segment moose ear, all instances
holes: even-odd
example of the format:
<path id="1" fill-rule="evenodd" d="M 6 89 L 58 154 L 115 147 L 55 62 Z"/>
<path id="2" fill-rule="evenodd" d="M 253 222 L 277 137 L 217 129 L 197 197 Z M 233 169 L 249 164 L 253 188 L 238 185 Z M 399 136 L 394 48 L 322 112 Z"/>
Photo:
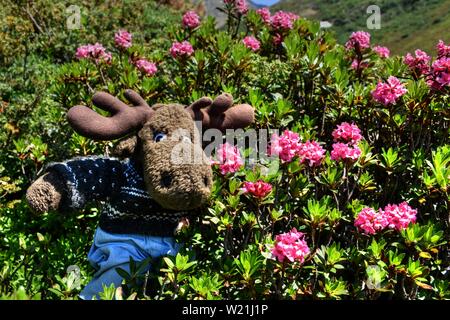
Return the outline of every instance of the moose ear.
<path id="1" fill-rule="evenodd" d="M 117 145 L 113 148 L 112 155 L 117 157 L 120 158 L 127 158 L 132 156 L 135 152 L 137 147 L 138 139 L 137 135 L 133 135 L 119 141 Z"/>

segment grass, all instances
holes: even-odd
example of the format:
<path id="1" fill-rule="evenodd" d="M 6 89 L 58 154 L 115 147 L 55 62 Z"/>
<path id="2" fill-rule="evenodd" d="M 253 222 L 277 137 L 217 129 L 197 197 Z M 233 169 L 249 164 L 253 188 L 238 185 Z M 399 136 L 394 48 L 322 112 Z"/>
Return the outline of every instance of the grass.
<path id="1" fill-rule="evenodd" d="M 370 31 L 373 43 L 389 47 L 393 54 L 403 55 L 418 48 L 433 54 L 436 43 L 441 39 L 446 42 L 450 41 L 449 31 L 450 27 L 450 0 L 379 1 L 361 0 L 326 1 L 322 0 L 283 0 L 271 9 L 292 11 L 306 18 L 330 21 L 333 25 L 332 29 L 335 33 L 340 43 L 344 43 L 351 32 L 361 30 Z M 370 15 L 366 13 L 367 7 L 372 4 L 379 5 L 381 12 L 381 30 L 368 30 L 366 23 Z"/>

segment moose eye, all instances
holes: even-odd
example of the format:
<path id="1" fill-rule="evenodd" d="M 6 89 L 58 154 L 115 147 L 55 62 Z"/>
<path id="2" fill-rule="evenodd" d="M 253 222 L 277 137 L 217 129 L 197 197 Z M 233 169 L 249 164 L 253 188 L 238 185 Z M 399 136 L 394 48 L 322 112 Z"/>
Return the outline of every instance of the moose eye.
<path id="1" fill-rule="evenodd" d="M 166 139 L 167 137 L 165 133 L 156 133 L 154 136 L 154 140 L 155 142 L 159 142 Z"/>

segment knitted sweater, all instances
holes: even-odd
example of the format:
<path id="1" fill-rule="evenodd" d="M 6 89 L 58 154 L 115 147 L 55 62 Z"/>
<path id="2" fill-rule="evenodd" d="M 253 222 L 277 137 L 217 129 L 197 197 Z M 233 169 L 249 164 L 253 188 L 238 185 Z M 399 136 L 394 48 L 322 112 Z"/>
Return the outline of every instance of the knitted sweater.
<path id="1" fill-rule="evenodd" d="M 83 208 L 87 202 L 98 201 L 103 202 L 100 219 L 100 228 L 111 233 L 141 234 L 165 237 L 173 236 L 176 228 L 181 219 L 189 215 L 188 211 L 179 212 L 162 208 L 156 201 L 151 198 L 145 189 L 144 181 L 134 162 L 130 159 L 122 160 L 105 157 L 79 157 L 64 162 L 52 163 L 46 167 L 46 171 L 56 172 L 66 184 L 67 194 L 62 200 L 61 209 L 71 210 Z"/>

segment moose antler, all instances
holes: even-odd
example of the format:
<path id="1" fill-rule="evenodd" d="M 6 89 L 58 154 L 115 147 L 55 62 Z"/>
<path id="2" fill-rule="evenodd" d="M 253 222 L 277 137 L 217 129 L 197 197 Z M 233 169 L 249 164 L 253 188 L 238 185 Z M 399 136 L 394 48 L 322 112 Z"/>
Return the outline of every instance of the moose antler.
<path id="1" fill-rule="evenodd" d="M 95 105 L 100 108 L 111 113 L 112 117 L 106 117 L 102 116 L 91 109 L 85 106 L 78 105 L 71 108 L 67 115 L 68 120 L 74 130 L 83 136 L 97 140 L 111 140 L 119 138 L 131 133 L 137 129 L 142 127 L 147 120 L 151 117 L 154 112 L 140 95 L 131 90 L 126 90 L 124 96 L 132 103 L 134 107 L 130 107 L 111 95 L 105 92 L 98 92 L 93 96 L 92 100 Z"/>
<path id="2" fill-rule="evenodd" d="M 243 128 L 254 122 L 254 108 L 247 104 L 242 104 L 233 106 L 233 98 L 229 93 L 224 93 L 218 96 L 214 101 L 208 97 L 204 97 L 196 101 L 186 108 L 186 109 L 191 115 L 195 121 L 202 121 L 203 128 L 213 128 L 221 130 Z"/>
<path id="3" fill-rule="evenodd" d="M 111 140 L 120 138 L 135 131 L 143 126 L 147 120 L 151 118 L 154 112 L 140 95 L 131 90 L 126 90 L 124 96 L 132 103 L 134 107 L 130 107 L 118 99 L 105 92 L 98 92 L 92 97 L 93 104 L 102 109 L 111 113 L 111 117 L 105 117 L 97 113 L 93 110 L 85 106 L 78 105 L 71 108 L 67 115 L 68 120 L 74 130 L 83 136 L 97 140 Z M 254 122 L 254 111 L 253 107 L 247 104 L 242 104 L 233 106 L 233 98 L 230 94 L 224 93 L 213 100 L 205 96 L 191 104 L 186 110 L 192 117 L 196 121 L 201 121 L 204 128 L 215 128 L 221 130 L 243 128 Z"/>

